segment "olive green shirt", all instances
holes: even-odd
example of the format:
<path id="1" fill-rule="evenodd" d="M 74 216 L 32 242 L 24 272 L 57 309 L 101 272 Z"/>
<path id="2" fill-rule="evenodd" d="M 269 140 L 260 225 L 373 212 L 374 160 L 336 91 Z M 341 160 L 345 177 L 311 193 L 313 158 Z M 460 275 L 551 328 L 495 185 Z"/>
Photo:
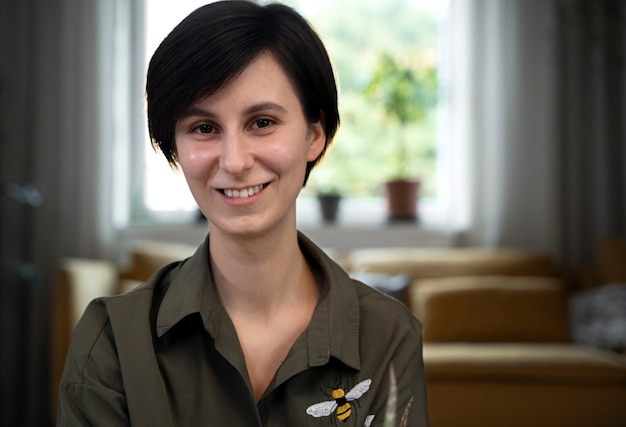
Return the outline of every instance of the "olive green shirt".
<path id="1" fill-rule="evenodd" d="M 390 388 L 390 365 L 397 379 L 396 426 L 407 412 L 409 427 L 428 426 L 428 411 L 422 353 L 421 325 L 404 305 L 370 287 L 354 280 L 301 233 L 298 239 L 301 249 L 322 280 L 323 291 L 308 328 L 296 341 L 260 400 L 255 401 L 242 350 L 233 324 L 217 297 L 210 270 L 208 238 L 188 260 L 165 266 L 144 284 L 126 294 L 97 299 L 89 305 L 74 332 L 61 381 L 58 426 L 238 426 L 337 426 L 342 419 L 349 426 L 382 426 Z"/>

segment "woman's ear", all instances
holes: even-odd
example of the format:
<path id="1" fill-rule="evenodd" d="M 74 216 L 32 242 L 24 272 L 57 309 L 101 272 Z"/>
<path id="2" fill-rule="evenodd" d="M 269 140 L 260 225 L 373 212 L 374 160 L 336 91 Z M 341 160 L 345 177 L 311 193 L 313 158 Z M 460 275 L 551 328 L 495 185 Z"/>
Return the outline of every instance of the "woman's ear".
<path id="1" fill-rule="evenodd" d="M 323 112 L 321 112 L 320 119 L 317 121 L 309 125 L 309 149 L 307 157 L 307 161 L 310 162 L 314 161 L 323 153 L 326 146 L 326 136 L 324 122 L 324 117 Z"/>

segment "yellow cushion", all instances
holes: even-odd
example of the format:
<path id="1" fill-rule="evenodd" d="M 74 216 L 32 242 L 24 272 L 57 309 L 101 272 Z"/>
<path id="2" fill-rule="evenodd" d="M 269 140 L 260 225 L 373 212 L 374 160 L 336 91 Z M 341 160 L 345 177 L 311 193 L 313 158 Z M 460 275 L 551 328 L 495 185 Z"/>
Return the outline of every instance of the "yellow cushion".
<path id="1" fill-rule="evenodd" d="M 570 338 L 567 318 L 564 285 L 560 279 L 540 277 L 484 276 L 466 276 L 460 277 L 426 279 L 415 282 L 411 289 L 411 306 L 423 325 L 424 342 L 569 342 Z"/>
<path id="2" fill-rule="evenodd" d="M 618 354 L 596 348 L 572 344 L 494 343 L 473 344 L 453 343 L 430 343 L 424 345 L 423 354 L 428 380 L 451 380 L 502 381 L 555 384 L 561 382 L 592 385 L 609 384 L 626 385 L 626 357 Z"/>
<path id="3" fill-rule="evenodd" d="M 191 245 L 168 243 L 142 241 L 134 243 L 130 250 L 130 264 L 120 275 L 120 280 L 129 280 L 143 282 L 147 280 L 150 276 L 160 268 L 170 263 L 182 260 L 187 258 L 193 254 L 197 248 Z"/>
<path id="4" fill-rule="evenodd" d="M 516 249 L 500 248 L 496 249 L 486 248 L 453 248 L 435 249 L 413 248 L 388 248 L 386 249 L 360 249 L 352 252 L 349 257 L 351 271 L 387 274 L 406 274 L 414 280 L 435 277 L 486 275 L 547 276 L 561 276 L 561 271 L 549 256 Z"/>

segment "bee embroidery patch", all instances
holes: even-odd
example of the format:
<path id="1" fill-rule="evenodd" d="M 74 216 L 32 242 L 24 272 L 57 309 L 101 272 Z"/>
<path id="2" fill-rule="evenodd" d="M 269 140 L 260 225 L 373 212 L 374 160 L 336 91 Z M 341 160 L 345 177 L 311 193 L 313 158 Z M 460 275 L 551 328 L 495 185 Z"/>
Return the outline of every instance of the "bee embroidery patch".
<path id="1" fill-rule="evenodd" d="M 310 406 L 306 409 L 306 413 L 314 417 L 320 417 L 329 416 L 334 413 L 339 421 L 346 422 L 353 412 L 354 408 L 350 402 L 355 401 L 365 394 L 370 389 L 371 379 L 367 379 L 360 382 L 347 392 L 343 388 L 339 387 L 333 388 L 330 396 L 333 400 L 324 401 Z"/>

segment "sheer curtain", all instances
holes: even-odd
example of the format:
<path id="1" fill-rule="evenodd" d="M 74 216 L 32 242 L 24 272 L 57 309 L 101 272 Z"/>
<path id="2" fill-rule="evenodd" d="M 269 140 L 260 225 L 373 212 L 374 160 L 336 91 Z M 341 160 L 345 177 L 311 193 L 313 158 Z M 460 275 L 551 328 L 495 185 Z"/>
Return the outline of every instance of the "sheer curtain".
<path id="1" fill-rule="evenodd" d="M 63 0 L 61 54 L 61 110 L 60 117 L 62 141 L 59 196 L 64 215 L 60 219 L 65 235 L 61 253 L 65 256 L 115 258 L 117 243 L 117 230 L 127 224 L 130 200 L 129 176 L 132 144 L 144 142 L 136 139 L 136 122 L 144 122 L 141 83 L 137 82 L 133 67 L 143 66 L 141 46 L 143 11 L 142 1 L 106 0 Z"/>
<path id="2" fill-rule="evenodd" d="M 50 297 L 59 261 L 65 257 L 111 258 L 115 254 L 117 226 L 124 223 L 128 203 L 126 178 L 130 166 L 128 151 L 132 138 L 130 120 L 142 120 L 142 94 L 133 94 L 130 67 L 136 58 L 143 63 L 143 56 L 133 52 L 133 38 L 141 33 L 142 2 L 121 0 L 21 0 L 0 3 L 0 39 L 3 55 L 0 75 L 2 186 L 2 209 L 0 239 L 2 245 L 1 317 L 1 343 L 2 409 L 0 413 L 0 425 L 52 425 L 50 414 L 55 403 L 50 399 L 49 366 Z M 43 203 L 34 207 L 21 206 L 7 191 L 14 183 L 33 182 L 43 195 Z"/>
<path id="3" fill-rule="evenodd" d="M 563 12 L 579 2 L 552 0 L 451 0 L 444 32 L 449 35 L 445 43 L 444 96 L 448 104 L 446 156 L 450 159 L 447 175 L 449 228 L 462 231 L 462 244 L 473 245 L 520 247 L 551 254 L 573 267 L 579 267 L 592 261 L 595 241 L 603 235 L 624 235 L 625 164 L 624 159 L 624 67 L 607 72 L 606 57 L 594 63 L 585 62 L 583 42 L 571 37 Z M 622 13 L 621 29 L 612 34 L 613 48 L 624 53 L 623 6 L 616 6 Z M 607 16 L 598 10 L 592 28 L 603 28 Z M 604 53 L 603 38 L 594 38 Z"/>

